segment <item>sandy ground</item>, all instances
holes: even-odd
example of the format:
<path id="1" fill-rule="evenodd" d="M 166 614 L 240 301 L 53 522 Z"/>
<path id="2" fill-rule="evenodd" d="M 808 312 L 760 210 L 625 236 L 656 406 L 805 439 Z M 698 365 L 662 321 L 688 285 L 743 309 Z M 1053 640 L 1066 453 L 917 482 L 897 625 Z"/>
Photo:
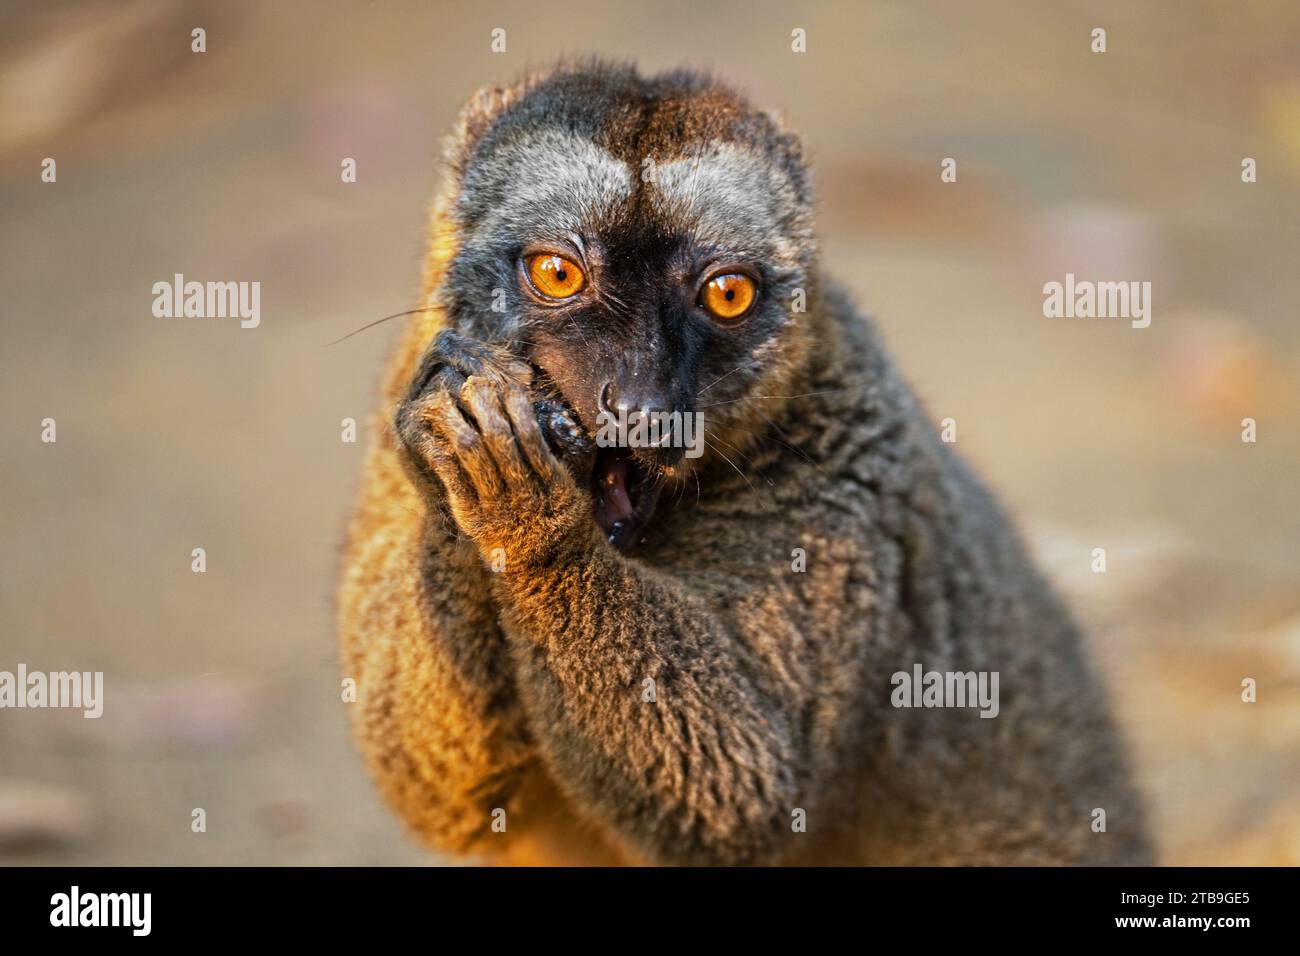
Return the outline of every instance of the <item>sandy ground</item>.
<path id="1" fill-rule="evenodd" d="M 0 6 L 0 441 L 0 669 L 104 670 L 110 701 L 100 721 L 56 711 L 0 711 L 0 863 L 437 863 L 407 839 L 376 797 L 347 738 L 330 611 L 339 544 L 364 445 L 340 442 L 340 419 L 366 420 L 392 324 L 326 348 L 329 340 L 413 303 L 425 204 L 437 177 L 436 142 L 471 89 L 569 51 L 635 58 L 648 68 L 706 64 L 786 114 L 803 133 L 817 171 L 825 261 L 879 321 L 936 419 L 956 418 L 959 447 L 999 490 L 1093 634 L 1132 740 L 1168 863 L 1300 863 L 1300 536 L 1296 374 L 1300 367 L 1300 13 L 1293 3 L 911 4 L 747 3 L 585 4 L 171 4 L 136 1 Z M 1041 285 L 1065 274 L 1153 281 L 1153 325 L 1044 319 Z M 151 285 L 175 274 L 262 282 L 262 325 L 153 318 Z M 1108 28 L 1108 53 L 1089 52 L 1092 27 Z M 940 183 L 939 161 L 958 158 L 958 183 Z M 489 53 L 489 30 L 507 28 L 507 53 Z M 339 162 L 356 157 L 360 181 L 341 184 Z M 192 27 L 206 27 L 208 53 L 189 52 Z M 789 52 L 792 28 L 808 30 L 808 53 Z M 1244 156 L 1258 161 L 1258 183 L 1240 182 Z M 1258 443 L 1239 440 L 1245 416 L 1258 420 Z M 57 183 L 40 182 L 42 158 L 57 159 Z M 1089 571 L 1094 547 L 1107 548 L 1107 573 Z M 39 441 L 43 418 L 57 419 L 57 443 Z M 1240 701 L 1244 677 L 1258 681 L 1258 703 Z M 207 549 L 207 573 L 190 572 L 194 547 Z M 207 811 L 207 832 L 190 832 L 193 808 Z"/>

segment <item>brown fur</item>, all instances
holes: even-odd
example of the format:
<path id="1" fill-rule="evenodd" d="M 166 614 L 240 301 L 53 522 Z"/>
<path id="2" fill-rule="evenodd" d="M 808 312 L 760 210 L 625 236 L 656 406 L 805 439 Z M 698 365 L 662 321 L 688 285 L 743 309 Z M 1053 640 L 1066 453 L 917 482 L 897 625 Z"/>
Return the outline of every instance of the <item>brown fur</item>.
<path id="1" fill-rule="evenodd" d="M 642 545 L 628 556 L 607 545 L 591 520 L 588 493 L 528 442 L 512 412 L 521 387 L 505 353 L 494 370 L 470 378 L 462 395 L 486 423 L 481 436 L 457 434 L 454 404 L 444 392 L 406 393 L 424 353 L 447 321 L 446 271 L 458 252 L 457 198 L 484 132 L 546 76 L 474 98 L 448 146 L 448 175 L 431 220 L 424 300 L 435 309 L 412 321 L 390 366 L 360 501 L 351 525 L 339 605 L 344 672 L 359 682 L 352 718 L 362 750 L 389 803 L 433 847 L 510 863 L 1021 863 L 1134 861 L 1146 857 L 1140 815 L 1098 681 L 1068 614 L 1033 567 L 995 502 L 933 433 L 868 324 L 814 270 L 808 276 L 810 311 L 788 329 L 745 399 L 718 405 L 710 425 L 722 448 L 677 471 Z M 798 163 L 782 132 L 725 90 L 689 84 L 683 92 L 610 119 L 638 130 L 640 147 L 668 157 L 687 139 L 725 131 L 784 162 Z M 1002 714 L 987 722 L 967 712 L 891 708 L 889 675 L 918 661 L 934 669 L 995 669 L 1003 674 Z M 514 421 L 519 442 L 494 443 L 492 417 Z M 1108 809 L 1110 833 L 1090 832 L 1092 807 Z M 808 553 L 808 573 L 790 571 L 795 547 Z M 500 574 L 485 566 L 498 548 L 508 557 Z M 497 808 L 506 810 L 506 832 L 491 829 Z M 806 834 L 790 827 L 797 810 L 807 814 Z M 413 430 L 396 434 L 390 425 L 395 411 Z M 655 681 L 657 703 L 641 697 L 645 680 Z"/>

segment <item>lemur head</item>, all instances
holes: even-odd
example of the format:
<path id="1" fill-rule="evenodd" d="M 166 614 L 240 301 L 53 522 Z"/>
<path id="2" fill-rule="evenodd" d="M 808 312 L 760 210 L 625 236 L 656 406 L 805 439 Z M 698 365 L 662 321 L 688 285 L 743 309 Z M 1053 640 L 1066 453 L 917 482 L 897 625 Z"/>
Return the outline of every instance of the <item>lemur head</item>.
<path id="1" fill-rule="evenodd" d="M 684 457 L 685 429 L 660 438 L 660 447 L 601 452 L 592 475 L 597 519 L 613 537 L 632 538 L 646 522 L 664 478 L 682 480 L 695 467 L 738 457 L 775 411 L 807 349 L 801 303 L 811 295 L 814 256 L 809 183 L 798 140 L 767 114 L 706 77 L 684 71 L 643 78 L 632 68 L 592 64 L 557 68 L 504 90 L 483 90 L 466 108 L 448 149 L 451 172 L 434 215 L 442 243 L 434 243 L 431 291 L 451 327 L 489 341 L 508 344 L 544 373 L 593 436 L 620 412 L 680 412 L 702 422 L 708 438 L 702 458 Z"/>

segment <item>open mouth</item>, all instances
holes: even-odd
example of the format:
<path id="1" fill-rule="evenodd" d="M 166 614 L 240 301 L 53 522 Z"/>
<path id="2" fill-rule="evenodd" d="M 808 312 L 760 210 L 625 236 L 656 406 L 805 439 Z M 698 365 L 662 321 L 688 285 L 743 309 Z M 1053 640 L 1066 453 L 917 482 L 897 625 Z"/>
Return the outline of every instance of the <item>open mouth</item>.
<path id="1" fill-rule="evenodd" d="M 624 550 L 637 541 L 653 513 L 664 482 L 662 476 L 652 475 L 628 448 L 600 448 L 596 456 L 591 479 L 591 490 L 593 501 L 593 516 L 611 544 Z"/>

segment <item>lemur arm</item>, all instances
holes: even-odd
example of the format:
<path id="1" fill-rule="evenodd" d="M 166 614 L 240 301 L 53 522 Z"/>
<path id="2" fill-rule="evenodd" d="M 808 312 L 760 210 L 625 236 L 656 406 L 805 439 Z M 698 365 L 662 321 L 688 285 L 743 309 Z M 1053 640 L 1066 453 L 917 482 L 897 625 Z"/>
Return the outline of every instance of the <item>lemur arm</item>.
<path id="1" fill-rule="evenodd" d="M 543 756 L 559 786 L 602 817 L 601 823 L 643 858 L 664 863 L 738 864 L 774 860 L 789 843 L 794 809 L 806 805 L 807 764 L 792 717 L 772 691 L 774 683 L 737 628 L 681 583 L 618 553 L 596 534 L 586 542 L 578 534 L 565 552 L 501 575 L 498 585 L 518 666 L 517 678 Z"/>
<path id="2" fill-rule="evenodd" d="M 576 798 L 574 805 L 597 808 L 609 833 L 640 855 L 667 862 L 738 863 L 774 859 L 788 836 L 809 760 L 792 727 L 789 694 L 763 692 L 777 683 L 737 627 L 680 582 L 633 561 L 606 543 L 592 518 L 592 498 L 545 444 L 527 387 L 526 370 L 510 369 L 504 358 L 455 334 L 441 333 L 430 347 L 397 418 L 414 480 L 437 474 L 456 527 L 474 543 L 484 564 L 497 566 L 493 579 L 516 663 L 516 680 L 531 729 L 556 785 Z M 657 704 L 642 700 L 646 679 L 655 680 Z M 769 612 L 763 625 L 768 632 L 782 624 Z"/>
<path id="3" fill-rule="evenodd" d="M 493 810 L 504 807 L 533 751 L 526 737 L 487 575 L 472 544 L 449 533 L 433 499 L 423 500 L 403 473 L 387 433 L 371 455 L 365 493 L 350 533 L 339 610 L 344 676 L 356 680 L 356 700 L 348 705 L 354 730 L 385 796 L 413 830 L 436 847 L 456 853 L 502 850 L 508 836 L 491 831 Z"/>

